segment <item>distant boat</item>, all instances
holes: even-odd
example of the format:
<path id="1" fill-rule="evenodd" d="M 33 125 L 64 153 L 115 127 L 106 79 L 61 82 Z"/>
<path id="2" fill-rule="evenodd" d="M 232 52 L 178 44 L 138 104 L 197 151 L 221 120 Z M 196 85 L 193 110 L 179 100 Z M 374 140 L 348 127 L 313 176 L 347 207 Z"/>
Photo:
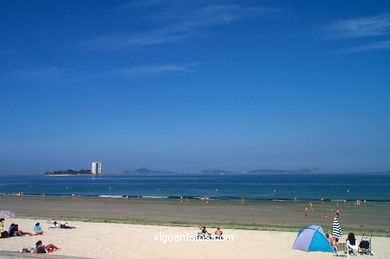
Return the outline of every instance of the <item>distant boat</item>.
<path id="1" fill-rule="evenodd" d="M 220 173 L 221 176 L 225 175 L 223 174 L 225 173 Z"/>

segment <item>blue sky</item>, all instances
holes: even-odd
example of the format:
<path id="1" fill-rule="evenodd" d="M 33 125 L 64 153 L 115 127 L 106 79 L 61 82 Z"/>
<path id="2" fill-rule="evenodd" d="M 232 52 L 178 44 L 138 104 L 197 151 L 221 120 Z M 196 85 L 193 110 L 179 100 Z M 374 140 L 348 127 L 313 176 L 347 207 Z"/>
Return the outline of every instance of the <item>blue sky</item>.
<path id="1" fill-rule="evenodd" d="M 386 1 L 221 1 L 153 0 L 131 1 L 0 1 L 0 173 L 39 173 L 47 170 L 89 168 L 92 160 L 102 161 L 104 172 L 113 173 L 122 169 L 142 167 L 192 172 L 205 168 L 220 168 L 239 171 L 258 168 L 290 169 L 315 166 L 325 171 L 369 171 L 390 169 L 390 4 Z"/>

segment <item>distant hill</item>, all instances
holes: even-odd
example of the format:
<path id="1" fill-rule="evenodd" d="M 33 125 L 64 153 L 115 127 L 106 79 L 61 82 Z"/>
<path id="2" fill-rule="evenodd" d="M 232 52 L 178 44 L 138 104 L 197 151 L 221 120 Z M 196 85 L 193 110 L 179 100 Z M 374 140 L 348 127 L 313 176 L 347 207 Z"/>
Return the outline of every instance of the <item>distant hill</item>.
<path id="1" fill-rule="evenodd" d="M 231 171 L 218 169 L 205 169 L 199 172 L 202 174 L 210 174 L 208 175 L 217 174 L 228 174 L 226 175 L 233 174 L 239 174 L 239 173 Z"/>
<path id="2" fill-rule="evenodd" d="M 170 171 L 157 170 L 153 170 L 145 168 L 138 168 L 140 169 L 135 169 L 133 170 L 127 169 L 120 171 L 120 174 L 129 175 L 151 175 L 155 174 L 166 175 L 179 174 L 178 172 Z"/>
<path id="3" fill-rule="evenodd" d="M 295 170 L 287 170 L 275 169 L 262 169 L 252 170 L 245 173 L 247 174 L 272 174 L 291 173 L 318 173 L 321 171 L 317 168 L 313 167 L 314 168 L 307 168 Z"/>
<path id="4" fill-rule="evenodd" d="M 272 169 L 260 169 L 252 170 L 245 172 L 235 172 L 226 170 L 218 169 L 205 169 L 199 172 L 200 174 L 209 175 L 213 175 L 218 174 L 222 175 L 247 174 L 275 174 L 296 173 L 317 173 L 321 171 L 317 168 L 303 168 L 305 169 L 292 170 Z"/>
<path id="5" fill-rule="evenodd" d="M 43 175 L 45 176 L 49 176 L 66 175 L 90 175 L 92 174 L 91 170 L 84 170 L 86 169 L 77 170 L 67 169 L 69 170 L 65 170 L 49 171 L 44 173 Z"/>

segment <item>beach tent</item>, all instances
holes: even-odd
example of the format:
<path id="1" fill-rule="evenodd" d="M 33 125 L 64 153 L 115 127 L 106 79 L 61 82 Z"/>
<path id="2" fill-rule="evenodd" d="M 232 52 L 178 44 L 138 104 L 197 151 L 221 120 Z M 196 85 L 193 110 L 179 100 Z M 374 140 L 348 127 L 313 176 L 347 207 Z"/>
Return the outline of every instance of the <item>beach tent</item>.
<path id="1" fill-rule="evenodd" d="M 334 250 L 328 241 L 321 227 L 322 226 L 311 225 L 300 231 L 294 243 L 293 248 L 299 250 L 310 252 L 314 251 L 331 252 L 335 252 Z"/>

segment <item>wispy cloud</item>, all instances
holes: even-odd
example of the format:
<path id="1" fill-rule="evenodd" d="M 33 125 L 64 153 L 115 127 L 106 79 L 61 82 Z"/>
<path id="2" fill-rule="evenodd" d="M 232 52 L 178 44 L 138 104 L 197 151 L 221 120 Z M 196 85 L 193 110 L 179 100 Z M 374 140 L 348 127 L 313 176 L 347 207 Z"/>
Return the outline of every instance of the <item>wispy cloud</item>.
<path id="1" fill-rule="evenodd" d="M 166 25 L 138 34 L 124 35 L 120 36 L 114 35 L 106 35 L 89 40 L 83 43 L 96 48 L 109 49 L 127 47 L 138 45 L 146 46 L 167 43 L 180 42 L 207 28 L 212 27 L 227 25 L 237 20 L 245 19 L 254 14 L 262 13 L 279 12 L 281 9 L 270 7 L 252 6 L 248 6 L 240 4 L 222 5 L 215 5 L 205 4 L 193 6 L 194 5 L 181 5 L 172 7 L 172 2 L 156 0 L 148 0 L 150 1 L 139 3 L 141 2 L 132 3 L 132 8 L 135 4 L 144 6 L 165 4 L 170 3 L 168 7 L 148 17 L 150 20 L 161 20 Z M 179 3 L 187 2 L 183 0 Z M 172 1 L 176 3 L 179 1 Z"/>
<path id="2" fill-rule="evenodd" d="M 386 35 L 390 34 L 390 13 L 382 14 L 370 17 L 363 17 L 338 21 L 332 24 L 329 28 L 332 32 L 331 36 L 337 38 L 358 38 L 374 36 Z"/>
<path id="3" fill-rule="evenodd" d="M 193 72 L 195 71 L 193 70 L 183 66 L 173 65 L 144 65 L 142 66 L 136 66 L 124 69 L 115 70 L 110 73 L 112 75 L 120 76 L 125 77 L 129 77 L 147 75 L 159 75 L 169 73 L 186 72 L 184 73 Z"/>
<path id="4" fill-rule="evenodd" d="M 353 40 L 361 42 L 362 38 L 365 41 L 369 40 L 373 40 L 373 42 L 360 45 L 356 44 L 355 46 L 345 50 L 343 52 L 349 53 L 369 51 L 385 49 L 390 49 L 390 40 L 388 40 L 390 33 L 390 13 L 383 14 L 379 14 L 374 16 L 366 17 L 361 17 L 350 19 L 336 21 L 327 28 L 328 37 L 335 40 Z"/>
<path id="5" fill-rule="evenodd" d="M 154 76 L 178 73 L 191 73 L 196 71 L 193 68 L 204 64 L 202 63 L 195 63 L 191 65 L 177 65 L 173 64 L 157 65 L 143 65 L 106 71 L 94 72 L 87 74 L 80 74 L 76 71 L 72 69 L 61 68 L 54 66 L 27 69 L 15 71 L 3 76 L 4 79 L 22 82 L 29 82 L 48 83 L 46 82 L 74 83 L 98 79 L 119 78 L 123 78 L 123 79 L 136 77 L 149 76 Z"/>
<path id="6" fill-rule="evenodd" d="M 390 49 L 390 40 L 384 40 L 386 41 L 381 41 L 368 44 L 355 47 L 348 50 L 346 51 L 349 52 L 361 52 L 374 50 L 385 49 Z"/>

